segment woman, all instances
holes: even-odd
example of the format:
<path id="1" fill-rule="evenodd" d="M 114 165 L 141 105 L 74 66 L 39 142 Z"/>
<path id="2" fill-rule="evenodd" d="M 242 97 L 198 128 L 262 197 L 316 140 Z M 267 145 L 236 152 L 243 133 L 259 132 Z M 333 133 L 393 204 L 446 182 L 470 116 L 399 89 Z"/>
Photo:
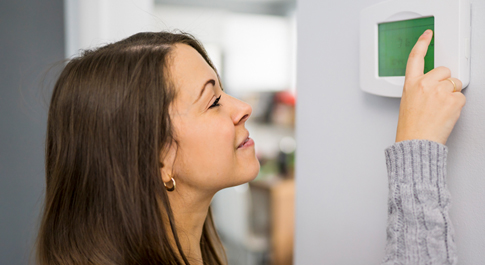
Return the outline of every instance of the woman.
<path id="1" fill-rule="evenodd" d="M 388 217 L 386 256 L 383 264 L 457 264 L 456 249 L 453 236 L 453 228 L 449 217 L 450 195 L 446 186 L 446 163 L 447 151 L 446 142 L 457 120 L 466 101 L 465 96 L 461 93 L 462 85 L 461 81 L 455 78 L 451 78 L 450 70 L 444 67 L 438 67 L 423 75 L 424 65 L 424 57 L 432 37 L 432 31 L 427 29 L 419 39 L 410 54 L 407 65 L 405 83 L 402 95 L 396 139 L 396 144 L 386 149 L 386 156 L 389 179 L 389 219 Z"/>
<path id="2" fill-rule="evenodd" d="M 38 237 L 37 252 L 39 264 L 227 264 L 225 254 L 213 224 L 210 208 L 211 199 L 218 190 L 248 182 L 257 176 L 260 164 L 255 156 L 254 144 L 244 126 L 251 113 L 251 106 L 224 93 L 217 73 L 201 45 L 188 34 L 156 33 L 140 33 L 119 42 L 85 53 L 67 64 L 55 86 L 49 111 L 46 151 L 46 195 L 44 213 Z M 432 36 L 424 34 L 416 46 L 410 60 L 398 128 L 397 141 L 424 139 L 445 143 L 464 103 L 459 80 L 453 79 L 457 91 L 451 94 L 448 70 L 439 67 L 430 74 L 422 75 L 424 54 Z M 389 238 L 388 250 L 399 244 L 401 234 Z M 389 168 L 400 157 L 388 155 Z M 389 260 L 396 260 L 404 255 L 400 251 L 400 255 L 389 256 Z M 401 175 L 390 172 L 390 176 L 397 180 Z"/>

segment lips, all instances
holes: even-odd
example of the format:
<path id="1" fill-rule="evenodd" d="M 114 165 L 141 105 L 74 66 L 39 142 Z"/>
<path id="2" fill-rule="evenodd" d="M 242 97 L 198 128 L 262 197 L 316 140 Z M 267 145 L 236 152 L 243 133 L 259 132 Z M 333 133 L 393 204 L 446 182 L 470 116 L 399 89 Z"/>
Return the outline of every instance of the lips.
<path id="1" fill-rule="evenodd" d="M 243 146 L 248 140 L 249 142 L 249 133 L 247 133 L 247 135 L 242 142 L 241 141 L 238 147 L 239 148 Z"/>
<path id="2" fill-rule="evenodd" d="M 249 142 L 249 138 L 247 138 L 244 142 L 243 140 L 243 144 L 242 142 L 238 147 L 239 148 L 243 146 L 248 140 Z"/>

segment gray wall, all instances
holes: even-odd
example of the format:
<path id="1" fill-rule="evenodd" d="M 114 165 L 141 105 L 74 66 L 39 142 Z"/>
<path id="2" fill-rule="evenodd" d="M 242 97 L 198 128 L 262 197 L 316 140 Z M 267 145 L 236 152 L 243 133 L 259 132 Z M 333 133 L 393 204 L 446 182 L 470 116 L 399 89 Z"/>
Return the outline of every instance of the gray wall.
<path id="1" fill-rule="evenodd" d="M 50 67 L 64 58 L 64 37 L 63 0 L 1 0 L 0 5 L 0 166 L 0 264 L 27 264 L 31 255 L 32 244 L 35 237 L 39 211 L 42 204 L 44 185 L 44 140 L 46 124 L 47 105 L 52 85 L 52 74 L 45 74 Z"/>
<path id="2" fill-rule="evenodd" d="M 360 10 L 381 0 L 342 0 L 338 1 L 298 0 L 298 44 L 297 169 L 296 244 L 296 265 L 319 264 L 343 265 L 378 264 L 384 255 L 387 213 L 387 180 L 384 149 L 394 142 L 400 100 L 366 94 L 359 89 L 359 14 Z M 466 265 L 483 264 L 485 257 L 485 76 L 485 1 L 472 0 L 471 82 L 465 93 L 468 100 L 461 117 L 448 141 L 449 150 L 448 163 L 448 183 L 453 202 L 451 216 L 455 228 L 460 264 Z"/>

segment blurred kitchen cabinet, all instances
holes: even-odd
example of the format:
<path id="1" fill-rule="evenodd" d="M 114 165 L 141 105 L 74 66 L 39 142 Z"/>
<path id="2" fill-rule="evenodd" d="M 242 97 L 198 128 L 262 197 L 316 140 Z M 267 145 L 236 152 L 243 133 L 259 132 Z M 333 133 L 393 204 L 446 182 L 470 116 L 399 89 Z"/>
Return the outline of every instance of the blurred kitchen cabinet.
<path id="1" fill-rule="evenodd" d="M 271 264 L 274 265 L 291 265 L 293 260 L 294 224 L 295 216 L 294 212 L 295 198 L 295 187 L 293 179 L 285 179 L 275 178 L 269 181 L 256 181 L 250 182 L 251 200 L 251 227 L 252 233 L 268 238 Z"/>

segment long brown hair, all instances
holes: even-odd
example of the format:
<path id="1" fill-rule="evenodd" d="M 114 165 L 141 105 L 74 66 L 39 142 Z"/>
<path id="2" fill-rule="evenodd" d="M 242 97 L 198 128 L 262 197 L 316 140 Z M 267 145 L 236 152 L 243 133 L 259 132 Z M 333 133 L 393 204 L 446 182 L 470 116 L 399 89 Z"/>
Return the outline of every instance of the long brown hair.
<path id="1" fill-rule="evenodd" d="M 44 208 L 37 241 L 37 262 L 42 265 L 61 264 L 189 264 L 178 239 L 174 218 L 160 172 L 161 151 L 175 141 L 168 108 L 177 94 L 169 80 L 168 65 L 173 44 L 183 43 L 191 46 L 199 52 L 211 67 L 215 69 L 201 44 L 189 34 L 161 32 L 156 33 L 139 33 L 121 41 L 93 50 L 84 51 L 82 55 L 68 62 L 55 85 L 49 109 L 46 142 L 46 188 Z M 226 264 L 227 260 L 221 243 L 214 227 L 210 208 L 204 226 L 200 244 L 204 264 Z M 169 233 L 175 240 L 177 248 L 172 247 L 169 238 Z M 165 225 L 164 218 L 169 219 L 170 226 Z"/>

